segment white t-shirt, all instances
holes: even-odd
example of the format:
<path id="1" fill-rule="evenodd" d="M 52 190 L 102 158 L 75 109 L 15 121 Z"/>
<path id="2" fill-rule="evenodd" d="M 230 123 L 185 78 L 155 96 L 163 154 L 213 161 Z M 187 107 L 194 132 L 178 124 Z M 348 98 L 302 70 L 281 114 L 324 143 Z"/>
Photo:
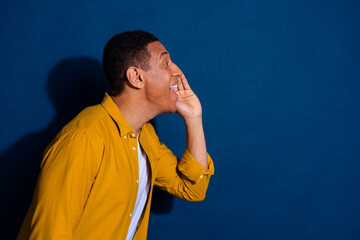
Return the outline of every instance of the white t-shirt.
<path id="1" fill-rule="evenodd" d="M 127 236 L 126 240 L 132 240 L 136 230 L 138 222 L 142 214 L 144 207 L 146 203 L 150 187 L 150 178 L 147 163 L 147 156 L 146 154 L 140 145 L 139 140 L 139 134 L 137 134 L 138 161 L 139 169 L 139 179 L 137 180 L 138 186 L 139 184 L 137 197 L 134 210 L 132 214 L 132 217 Z"/>

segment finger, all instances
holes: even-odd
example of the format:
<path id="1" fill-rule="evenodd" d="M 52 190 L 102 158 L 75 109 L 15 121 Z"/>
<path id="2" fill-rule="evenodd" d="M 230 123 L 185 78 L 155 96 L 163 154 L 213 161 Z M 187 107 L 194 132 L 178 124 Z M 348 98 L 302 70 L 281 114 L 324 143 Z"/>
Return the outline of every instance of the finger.
<path id="1" fill-rule="evenodd" d="M 184 89 L 183 83 L 180 76 L 179 78 L 178 76 L 178 89 L 179 91 L 183 91 Z"/>
<path id="2" fill-rule="evenodd" d="M 191 90 L 190 86 L 187 80 L 188 79 L 186 79 L 184 74 L 183 73 L 180 77 L 182 82 L 183 88 L 186 90 Z"/>

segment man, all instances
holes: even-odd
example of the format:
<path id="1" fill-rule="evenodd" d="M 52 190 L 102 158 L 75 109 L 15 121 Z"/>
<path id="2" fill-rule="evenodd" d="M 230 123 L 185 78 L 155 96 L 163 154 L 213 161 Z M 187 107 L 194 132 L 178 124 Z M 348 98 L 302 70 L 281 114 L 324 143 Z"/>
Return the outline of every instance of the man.
<path id="1" fill-rule="evenodd" d="M 200 201 L 204 199 L 210 177 L 214 171 L 212 160 L 207 153 L 202 123 L 202 111 L 200 102 L 190 87 L 183 73 L 171 60 L 168 52 L 155 36 L 143 31 L 132 31 L 116 35 L 105 45 L 103 59 L 103 68 L 110 85 L 110 89 L 101 104 L 87 108 L 62 129 L 45 151 L 33 200 L 17 239 L 146 239 L 152 193 L 154 185 L 180 198 L 192 201 Z M 185 121 L 187 136 L 187 147 L 180 161 L 176 158 L 166 146 L 160 142 L 152 126 L 148 121 L 159 114 L 167 112 L 177 112 Z"/>

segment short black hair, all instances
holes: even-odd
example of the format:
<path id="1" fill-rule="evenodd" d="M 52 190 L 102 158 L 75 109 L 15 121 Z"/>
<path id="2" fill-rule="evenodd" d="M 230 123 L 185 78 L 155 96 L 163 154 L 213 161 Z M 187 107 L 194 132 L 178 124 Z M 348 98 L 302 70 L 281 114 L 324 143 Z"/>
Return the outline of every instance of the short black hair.
<path id="1" fill-rule="evenodd" d="M 124 89 L 127 78 L 126 75 L 126 71 L 130 66 L 138 67 L 146 71 L 151 70 L 148 62 L 151 56 L 147 49 L 147 45 L 152 42 L 159 41 L 159 39 L 152 34 L 141 30 L 137 30 L 135 31 L 129 31 L 118 34 L 112 37 L 107 43 L 104 48 L 103 57 L 103 69 L 110 86 L 108 93 L 111 96 L 119 95 Z"/>

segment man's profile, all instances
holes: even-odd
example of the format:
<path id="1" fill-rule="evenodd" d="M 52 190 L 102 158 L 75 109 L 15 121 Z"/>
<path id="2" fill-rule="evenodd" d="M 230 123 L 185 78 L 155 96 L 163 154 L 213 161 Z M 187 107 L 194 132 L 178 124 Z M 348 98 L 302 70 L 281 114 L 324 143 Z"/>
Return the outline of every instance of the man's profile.
<path id="1" fill-rule="evenodd" d="M 190 87 L 184 75 L 175 63 L 171 61 L 169 53 L 154 35 L 140 30 L 117 34 L 105 45 L 103 57 L 103 69 L 111 87 L 100 104 L 86 108 L 62 129 L 45 150 L 32 203 L 21 228 L 17 239 L 146 239 L 153 188 L 155 186 L 185 200 L 198 201 L 204 200 L 210 177 L 214 172 L 213 162 L 207 152 L 202 122 L 202 111 L 200 102 Z M 165 145 L 161 143 L 149 121 L 160 113 L 176 112 L 185 120 L 187 139 L 187 146 L 181 159 L 177 159 Z"/>

